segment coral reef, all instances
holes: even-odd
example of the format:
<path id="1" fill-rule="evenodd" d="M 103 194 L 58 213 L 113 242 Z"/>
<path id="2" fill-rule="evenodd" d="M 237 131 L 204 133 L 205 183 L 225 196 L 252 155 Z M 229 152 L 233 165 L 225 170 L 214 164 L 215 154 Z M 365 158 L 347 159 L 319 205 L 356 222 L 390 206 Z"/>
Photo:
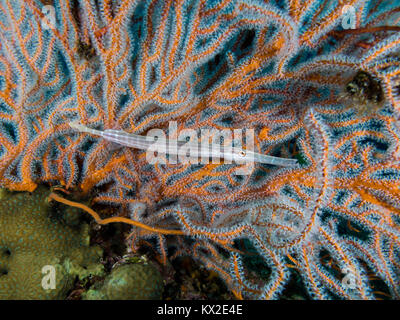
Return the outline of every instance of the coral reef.
<path id="1" fill-rule="evenodd" d="M 0 185 L 15 190 L 33 191 L 42 182 L 93 195 L 93 204 L 115 208 L 113 217 L 91 214 L 100 224 L 121 221 L 133 226 L 128 245 L 134 251 L 143 246 L 153 247 L 161 264 L 178 256 L 189 255 L 220 275 L 237 298 L 278 299 L 296 272 L 310 297 L 316 299 L 375 299 L 400 297 L 400 128 L 399 124 L 400 100 L 400 5 L 398 1 L 374 0 L 219 0 L 68 1 L 54 0 L 48 13 L 39 0 L 0 1 Z M 250 175 L 236 175 L 242 164 L 198 164 L 176 163 L 169 156 L 167 164 L 149 164 L 144 150 L 117 148 L 100 137 L 73 130 L 68 123 L 76 122 L 97 130 L 119 130 L 145 136 L 152 128 L 169 132 L 170 121 L 176 121 L 178 130 L 226 129 L 233 130 L 255 129 L 255 151 L 267 155 L 299 159 L 299 165 L 292 169 L 256 163 Z M 249 246 L 239 246 L 240 239 L 251 242 L 251 254 L 259 256 L 251 261 L 246 257 Z M 353 8 L 354 26 L 348 29 L 345 22 L 348 8 Z M 268 265 L 263 275 L 254 271 L 254 265 Z M 341 99 L 346 92 L 351 98 Z"/>
<path id="2" fill-rule="evenodd" d="M 102 283 L 98 282 L 81 296 L 85 300 L 152 300 L 161 299 L 163 288 L 163 283 L 161 275 L 156 268 L 142 259 L 138 259 L 137 261 L 133 262 L 124 263 L 116 266 L 112 269 L 110 274 L 106 277 Z"/>
<path id="3" fill-rule="evenodd" d="M 41 187 L 32 193 L 24 192 L 7 192 L 2 188 L 0 206 L 0 299 L 65 299 L 68 292 L 73 286 L 76 277 L 82 279 L 91 275 L 103 275 L 103 266 L 100 262 L 102 255 L 102 249 L 98 246 L 89 246 L 88 224 L 82 223 L 72 227 L 63 223 L 59 218 L 54 216 L 54 210 L 48 204 L 46 199 L 49 193 L 48 189 Z M 42 287 L 42 282 L 48 273 L 46 269 L 41 273 L 45 266 L 55 267 L 55 288 Z"/>

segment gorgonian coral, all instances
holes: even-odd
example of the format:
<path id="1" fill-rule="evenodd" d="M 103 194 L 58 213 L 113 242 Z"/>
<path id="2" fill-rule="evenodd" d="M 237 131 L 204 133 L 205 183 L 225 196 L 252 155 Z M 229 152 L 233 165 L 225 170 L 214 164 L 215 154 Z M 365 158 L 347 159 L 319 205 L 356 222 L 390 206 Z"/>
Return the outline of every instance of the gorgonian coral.
<path id="1" fill-rule="evenodd" d="M 238 297 L 277 298 L 295 269 L 300 274 L 310 295 L 315 298 L 362 298 L 399 297 L 399 145 L 398 115 L 399 103 L 399 5 L 392 1 L 282 1 L 205 1 L 110 1 L 104 0 L 54 1 L 54 20 L 50 18 L 39 1 L 1 1 L 0 12 L 0 174 L 2 186 L 17 190 L 33 190 L 40 183 L 61 184 L 66 188 L 94 194 L 95 201 L 118 207 L 121 215 L 161 230 L 180 229 L 185 235 L 171 235 L 134 228 L 131 238 L 132 249 L 148 238 L 165 262 L 170 247 L 170 255 L 190 254 L 218 272 Z M 256 152 L 288 158 L 298 157 L 301 166 L 293 169 L 257 164 L 250 175 L 236 175 L 237 164 L 148 164 L 143 150 L 116 148 L 100 138 L 72 130 L 68 124 L 71 120 L 99 130 L 114 129 L 144 135 L 154 127 L 168 131 L 170 121 L 177 121 L 179 129 L 254 129 Z M 243 253 L 237 241 L 250 241 L 270 269 L 268 277 L 256 277 L 242 261 Z M 367 93 L 369 85 L 356 82 L 360 70 L 368 75 L 382 101 Z M 344 29 L 344 15 L 350 7 L 354 13 L 354 29 Z"/>

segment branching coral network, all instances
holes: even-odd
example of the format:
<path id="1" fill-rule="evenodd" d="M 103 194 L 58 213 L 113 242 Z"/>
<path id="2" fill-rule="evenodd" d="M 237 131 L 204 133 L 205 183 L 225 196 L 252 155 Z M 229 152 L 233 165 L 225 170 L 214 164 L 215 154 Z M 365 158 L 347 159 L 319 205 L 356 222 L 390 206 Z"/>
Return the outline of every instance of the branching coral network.
<path id="1" fill-rule="evenodd" d="M 158 252 L 160 261 L 188 254 L 219 273 L 238 298 L 278 299 L 288 283 L 298 274 L 311 299 L 375 299 L 400 297 L 400 167 L 399 113 L 400 109 L 400 5 L 394 1 L 356 1 L 305 0 L 165 1 L 53 0 L 50 18 L 41 1 L 2 1 L 0 8 L 0 184 L 10 189 L 32 191 L 40 184 L 61 185 L 65 189 L 92 195 L 95 202 L 118 207 L 119 217 L 101 217 L 91 212 L 96 221 L 131 221 L 133 228 L 129 241 L 133 250 L 146 242 Z M 176 121 L 179 129 L 255 129 L 255 152 L 278 157 L 298 159 L 300 166 L 287 168 L 257 163 L 249 176 L 235 175 L 238 165 L 225 163 L 193 164 L 171 163 L 149 165 L 144 150 L 116 146 L 98 137 L 73 130 L 68 123 L 78 123 L 97 130 L 118 130 L 142 136 L 155 127 L 167 131 L 169 121 Z M 250 242 L 268 269 L 268 276 L 261 277 L 246 264 L 246 252 L 239 243 Z M 354 29 L 343 28 L 345 6 L 354 8 Z"/>

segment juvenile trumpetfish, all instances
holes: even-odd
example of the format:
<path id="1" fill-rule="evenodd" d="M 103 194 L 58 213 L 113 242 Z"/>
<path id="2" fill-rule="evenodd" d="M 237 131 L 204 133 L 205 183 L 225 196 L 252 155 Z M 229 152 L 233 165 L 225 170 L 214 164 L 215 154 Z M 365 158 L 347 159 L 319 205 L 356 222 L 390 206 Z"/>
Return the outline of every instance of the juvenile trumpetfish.
<path id="1" fill-rule="evenodd" d="M 89 128 L 83 125 L 77 123 L 71 122 L 70 127 L 78 131 L 95 135 L 117 144 L 125 146 L 163 154 L 176 155 L 183 159 L 191 158 L 190 163 L 194 164 L 193 159 L 202 159 L 201 163 L 205 163 L 203 159 L 223 159 L 229 163 L 232 161 L 239 163 L 255 163 L 253 162 L 289 167 L 294 167 L 298 165 L 297 159 L 282 158 L 263 154 L 240 148 L 227 145 L 197 143 L 192 141 L 180 141 L 176 139 L 167 139 L 165 137 L 151 135 L 143 136 L 130 133 L 120 130 L 107 129 L 103 131 Z M 151 161 L 151 156 L 146 158 Z"/>

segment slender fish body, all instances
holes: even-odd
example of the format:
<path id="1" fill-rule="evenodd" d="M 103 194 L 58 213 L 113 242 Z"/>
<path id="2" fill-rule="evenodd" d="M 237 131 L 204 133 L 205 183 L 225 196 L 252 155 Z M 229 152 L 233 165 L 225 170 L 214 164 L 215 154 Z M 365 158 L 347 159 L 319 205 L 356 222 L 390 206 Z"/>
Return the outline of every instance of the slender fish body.
<path id="1" fill-rule="evenodd" d="M 74 129 L 80 132 L 87 133 L 100 136 L 106 140 L 125 146 L 144 150 L 148 150 L 151 146 L 153 150 L 166 150 L 166 153 L 183 156 L 187 156 L 187 150 L 190 149 L 190 157 L 200 157 L 205 158 L 209 157 L 222 158 L 230 161 L 245 162 L 254 162 L 289 167 L 293 167 L 299 165 L 296 159 L 283 158 L 266 155 L 243 149 L 234 147 L 226 147 L 218 145 L 206 145 L 188 142 L 174 141 L 177 148 L 167 148 L 171 140 L 148 136 L 144 136 L 133 134 L 118 130 L 107 129 L 103 131 L 92 129 L 80 124 L 71 122 L 69 125 Z M 181 148 L 181 146 L 185 146 L 185 148 Z"/>

